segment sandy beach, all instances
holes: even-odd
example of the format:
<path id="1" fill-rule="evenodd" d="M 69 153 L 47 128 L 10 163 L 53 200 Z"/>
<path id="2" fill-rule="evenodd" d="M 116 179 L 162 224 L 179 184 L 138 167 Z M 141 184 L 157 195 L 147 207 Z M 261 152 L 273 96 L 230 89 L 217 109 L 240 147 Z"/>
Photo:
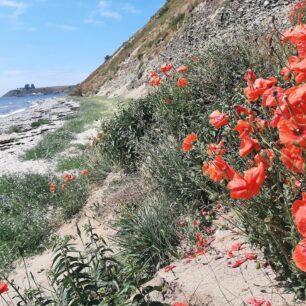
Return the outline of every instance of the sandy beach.
<path id="1" fill-rule="evenodd" d="M 21 154 L 26 150 L 36 145 L 43 135 L 47 132 L 53 131 L 61 127 L 63 124 L 65 117 L 74 113 L 79 108 L 79 104 L 67 98 L 55 98 L 45 100 L 23 111 L 4 117 L 0 117 L 0 174 L 27 172 L 45 173 L 52 169 L 52 163 L 46 160 L 24 161 L 20 159 Z M 32 127 L 31 124 L 40 119 L 45 119 L 49 121 L 47 124 L 44 124 L 37 127 Z M 9 133 L 11 127 L 18 127 L 18 132 Z"/>

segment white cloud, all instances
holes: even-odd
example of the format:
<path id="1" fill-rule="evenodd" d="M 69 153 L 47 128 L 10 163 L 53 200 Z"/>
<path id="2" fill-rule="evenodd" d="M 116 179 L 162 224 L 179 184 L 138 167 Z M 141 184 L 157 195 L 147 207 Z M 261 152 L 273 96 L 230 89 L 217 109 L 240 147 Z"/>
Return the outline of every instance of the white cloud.
<path id="1" fill-rule="evenodd" d="M 98 5 L 98 7 L 104 9 L 110 6 L 111 5 L 110 1 L 106 0 L 101 0 Z"/>
<path id="2" fill-rule="evenodd" d="M 104 24 L 104 22 L 102 21 L 96 20 L 93 18 L 89 17 L 85 19 L 84 18 L 83 23 L 88 24 Z"/>
<path id="3" fill-rule="evenodd" d="M 3 7 L 14 10 L 13 11 L 13 13 L 6 17 L 15 18 L 16 18 L 24 13 L 25 13 L 26 10 L 28 6 L 26 3 L 20 1 L 10 0 L 0 0 L 0 7 Z"/>
<path id="4" fill-rule="evenodd" d="M 71 25 L 63 24 L 59 24 L 47 23 L 46 26 L 52 28 L 58 29 L 59 30 L 68 32 L 77 30 L 77 27 Z"/>
<path id="5" fill-rule="evenodd" d="M 104 10 L 106 11 L 101 11 L 100 14 L 101 17 L 111 18 L 114 19 L 118 19 L 118 20 L 122 18 L 122 17 L 118 12 L 109 10 Z"/>
<path id="6" fill-rule="evenodd" d="M 78 29 L 74 26 L 68 25 L 57 25 L 56 27 L 61 30 L 66 31 L 74 31 Z"/>
<path id="7" fill-rule="evenodd" d="M 112 2 L 108 0 L 100 0 L 98 6 L 99 11 L 99 15 L 102 17 L 110 18 L 119 20 L 120 19 L 122 18 L 121 14 L 111 8 L 112 4 Z"/>
<path id="8" fill-rule="evenodd" d="M 129 3 L 125 3 L 124 5 L 123 3 L 122 9 L 127 12 L 133 14 L 140 14 L 141 12 L 142 11 L 136 8 L 131 4 Z"/>

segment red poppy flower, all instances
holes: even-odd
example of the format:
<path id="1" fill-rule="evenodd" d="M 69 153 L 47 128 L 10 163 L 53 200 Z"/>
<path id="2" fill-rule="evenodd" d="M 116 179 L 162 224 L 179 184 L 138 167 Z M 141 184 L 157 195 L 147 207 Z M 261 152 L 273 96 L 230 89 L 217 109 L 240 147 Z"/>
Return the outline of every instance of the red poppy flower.
<path id="1" fill-rule="evenodd" d="M 257 117 L 256 119 L 255 117 L 255 125 L 258 131 L 259 132 L 261 133 L 262 132 L 269 126 L 269 122 L 268 121 Z"/>
<path id="2" fill-rule="evenodd" d="M 196 235 L 197 243 L 198 247 L 199 247 L 201 248 L 205 246 L 206 243 L 207 245 L 207 239 L 203 238 L 199 232 L 197 232 Z"/>
<path id="3" fill-rule="evenodd" d="M 283 35 L 283 41 L 285 42 L 289 42 L 294 45 L 302 43 L 306 41 L 306 25 L 302 24 L 300 24 L 293 28 L 289 28 Z"/>
<path id="4" fill-rule="evenodd" d="M 208 155 L 212 156 L 213 157 L 219 155 L 221 156 L 225 154 L 225 151 L 224 142 L 222 141 L 217 144 L 212 143 L 208 144 L 207 145 L 207 151 Z"/>
<path id="5" fill-rule="evenodd" d="M 281 99 L 283 94 L 285 91 L 286 90 L 280 87 L 272 87 L 264 92 L 263 94 L 262 101 L 262 107 L 269 107 L 278 106 L 280 103 L 280 99 Z"/>
<path id="6" fill-rule="evenodd" d="M 7 283 L 6 283 L 2 281 L 0 281 L 0 295 L 9 291 L 9 287 L 8 287 Z"/>
<path id="7" fill-rule="evenodd" d="M 296 86 L 286 90 L 285 94 L 288 96 L 287 103 L 286 103 L 287 105 L 289 101 L 290 106 L 290 110 L 296 115 L 301 114 L 305 114 L 306 109 L 305 105 L 306 97 L 306 84 L 301 84 L 303 85 Z"/>
<path id="8" fill-rule="evenodd" d="M 248 260 L 253 260 L 257 259 L 257 255 L 252 253 L 246 253 L 245 256 Z"/>
<path id="9" fill-rule="evenodd" d="M 306 117 L 301 117 L 300 119 L 296 117 L 295 117 L 288 120 L 282 120 L 278 123 L 277 127 L 279 131 L 279 138 L 281 142 L 282 143 L 286 145 L 296 144 L 297 145 L 304 147 L 306 147 Z"/>
<path id="10" fill-rule="evenodd" d="M 300 72 L 295 74 L 295 82 L 299 84 L 305 82 L 306 80 L 306 71 L 304 72 Z"/>
<path id="11" fill-rule="evenodd" d="M 177 86 L 180 87 L 187 87 L 188 85 L 188 79 L 186 78 L 179 78 L 177 82 Z"/>
<path id="12" fill-rule="evenodd" d="M 209 119 L 209 124 L 213 125 L 217 129 L 227 124 L 228 124 L 229 118 L 229 116 L 223 113 L 220 113 L 219 110 L 215 110 L 209 115 L 210 121 Z"/>
<path id="13" fill-rule="evenodd" d="M 56 191 L 56 184 L 54 183 L 50 183 L 50 192 L 53 193 Z"/>
<path id="14" fill-rule="evenodd" d="M 244 157 L 248 155 L 255 150 L 258 151 L 262 150 L 261 149 L 261 147 L 259 143 L 256 139 L 248 137 L 244 137 L 246 138 L 243 138 L 240 144 L 239 153 L 241 157 Z"/>
<path id="15" fill-rule="evenodd" d="M 149 80 L 149 85 L 154 86 L 160 86 L 161 84 L 161 80 L 158 76 L 156 77 L 152 77 L 150 81 Z"/>
<path id="16" fill-rule="evenodd" d="M 295 248 L 292 257 L 295 264 L 298 268 L 304 272 L 306 272 L 306 239 L 304 239 L 298 243 Z"/>
<path id="17" fill-rule="evenodd" d="M 236 171 L 232 168 L 219 156 L 217 156 L 213 161 L 208 163 L 204 162 L 202 167 L 202 171 L 204 175 L 209 175 L 211 180 L 215 181 L 216 182 L 220 181 L 223 179 L 229 180 L 233 179 L 236 173 Z"/>
<path id="18" fill-rule="evenodd" d="M 151 78 L 155 78 L 159 76 L 158 75 L 157 72 L 153 71 L 150 73 L 151 77 Z"/>
<path id="19" fill-rule="evenodd" d="M 183 142 L 182 147 L 183 151 L 186 152 L 190 151 L 192 148 L 193 143 L 198 139 L 196 134 L 193 132 L 192 133 L 186 136 Z"/>
<path id="20" fill-rule="evenodd" d="M 244 80 L 248 83 L 249 87 L 252 87 L 256 79 L 256 75 L 252 69 L 247 69 L 245 74 L 244 76 Z"/>
<path id="21" fill-rule="evenodd" d="M 264 165 L 265 169 L 268 169 L 272 164 L 275 157 L 275 155 L 272 149 L 265 149 L 267 150 L 262 150 L 260 153 L 256 154 L 255 158 L 254 158 L 257 165 L 261 163 Z"/>
<path id="22" fill-rule="evenodd" d="M 245 107 L 238 105 L 234 105 L 234 108 L 236 112 L 239 116 L 243 114 L 246 116 L 250 114 L 250 110 L 246 107 Z"/>
<path id="23" fill-rule="evenodd" d="M 280 70 L 280 74 L 283 78 L 284 81 L 289 81 L 291 78 L 291 72 L 290 68 L 286 67 L 285 67 Z"/>
<path id="24" fill-rule="evenodd" d="M 61 190 L 64 191 L 68 190 L 67 189 L 67 186 L 64 184 L 61 185 Z"/>
<path id="25" fill-rule="evenodd" d="M 202 223 L 198 220 L 193 220 L 192 223 L 195 227 L 197 227 Z"/>
<path id="26" fill-rule="evenodd" d="M 227 256 L 230 258 L 234 258 L 235 256 L 231 250 L 228 250 L 227 252 Z"/>
<path id="27" fill-rule="evenodd" d="M 189 306 L 189 304 L 188 303 L 180 302 L 175 302 L 170 305 L 172 306 Z"/>
<path id="28" fill-rule="evenodd" d="M 173 68 L 174 66 L 171 64 L 167 64 L 167 63 L 165 64 L 160 67 L 160 71 L 166 74 L 166 73 L 170 72 Z"/>
<path id="29" fill-rule="evenodd" d="M 182 66 L 178 68 L 177 67 L 177 72 L 181 73 L 186 72 L 188 72 L 188 67 L 186 66 Z"/>
<path id="30" fill-rule="evenodd" d="M 281 151 L 281 160 L 288 170 L 297 173 L 302 173 L 304 172 L 305 162 L 303 158 L 302 152 L 301 148 L 299 148 L 293 145 L 289 146 L 285 146 Z"/>
<path id="31" fill-rule="evenodd" d="M 164 101 L 164 103 L 168 105 L 172 104 L 172 99 L 170 98 L 165 98 Z"/>
<path id="32" fill-rule="evenodd" d="M 175 268 L 177 267 L 174 265 L 170 265 L 165 267 L 164 268 L 165 273 L 166 272 L 170 272 L 171 271 Z"/>
<path id="33" fill-rule="evenodd" d="M 270 88 L 278 82 L 274 77 L 271 77 L 267 79 L 260 78 L 256 79 L 254 83 L 250 88 L 250 86 L 244 89 L 244 92 L 247 97 L 249 102 L 254 102 L 258 100 L 258 98 L 262 96 L 266 90 Z"/>
<path id="34" fill-rule="evenodd" d="M 302 42 L 297 45 L 298 54 L 298 57 L 302 59 L 306 57 L 306 41 L 304 41 Z"/>
<path id="35" fill-rule="evenodd" d="M 242 249 L 243 243 L 239 242 L 238 242 L 234 244 L 233 244 L 230 249 L 230 251 L 238 251 Z"/>
<path id="36" fill-rule="evenodd" d="M 256 195 L 256 194 L 260 192 L 260 188 L 265 178 L 264 166 L 262 162 L 257 167 L 251 168 L 245 172 L 243 176 L 236 174 L 233 179 L 228 183 L 227 188 L 231 191 L 230 195 L 232 199 L 249 199 Z"/>
<path id="37" fill-rule="evenodd" d="M 237 268 L 241 266 L 241 265 L 247 261 L 247 258 L 242 258 L 234 262 L 231 266 L 233 268 Z"/>
<path id="38" fill-rule="evenodd" d="M 298 200 L 294 201 L 294 202 L 291 209 L 292 214 L 296 224 L 298 230 L 300 234 L 304 237 L 306 237 L 306 194 L 304 191 L 302 194 L 302 200 Z"/>
<path id="39" fill-rule="evenodd" d="M 257 306 L 271 306 L 271 303 L 268 301 L 262 299 L 254 298 L 256 297 L 251 297 L 246 300 L 246 302 L 248 305 Z"/>
<path id="40" fill-rule="evenodd" d="M 238 120 L 237 124 L 234 128 L 233 130 L 238 132 L 239 134 L 239 138 L 243 139 L 244 138 L 249 135 L 249 134 L 253 132 L 252 126 L 251 125 L 248 121 L 242 120 Z"/>
<path id="41" fill-rule="evenodd" d="M 89 175 L 89 171 L 87 170 L 83 170 L 82 169 L 81 174 L 87 176 L 85 175 Z"/>

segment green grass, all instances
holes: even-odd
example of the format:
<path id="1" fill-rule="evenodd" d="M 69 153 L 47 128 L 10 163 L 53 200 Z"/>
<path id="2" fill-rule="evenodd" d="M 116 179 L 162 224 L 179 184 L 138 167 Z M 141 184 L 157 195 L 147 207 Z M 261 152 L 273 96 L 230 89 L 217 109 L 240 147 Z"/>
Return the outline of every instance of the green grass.
<path id="1" fill-rule="evenodd" d="M 173 207 L 173 202 L 169 202 L 166 198 L 160 195 L 151 194 L 142 200 L 127 204 L 116 221 L 114 223 L 114 227 L 117 231 L 115 240 L 121 250 L 121 255 L 135 263 L 140 269 L 144 269 L 147 273 L 152 274 L 162 266 L 168 264 L 171 258 L 177 257 L 176 247 L 180 244 L 178 229 L 177 231 L 178 210 Z"/>
<path id="2" fill-rule="evenodd" d="M 100 119 L 105 120 L 109 118 L 114 112 L 116 108 L 116 101 L 107 99 L 100 97 L 92 97 L 90 98 L 76 98 L 75 100 L 80 103 L 80 108 L 78 112 L 72 116 L 69 116 L 66 120 L 62 128 L 43 136 L 42 140 L 34 147 L 26 151 L 22 157 L 23 160 L 49 159 L 54 158 L 56 154 L 62 152 L 69 147 L 70 143 L 74 138 L 75 134 L 83 132 L 86 129 L 87 125 L 93 124 Z"/>
<path id="3" fill-rule="evenodd" d="M 57 163 L 56 170 L 60 172 L 62 171 L 66 171 L 83 168 L 86 164 L 87 159 L 85 155 L 81 153 L 82 154 L 80 154 L 73 156 L 61 158 Z"/>
<path id="4" fill-rule="evenodd" d="M 20 127 L 16 125 L 13 125 L 9 127 L 6 132 L 8 134 L 17 133 L 21 132 L 21 128 Z"/>
<path id="5" fill-rule="evenodd" d="M 87 179 L 83 177 L 67 184 L 67 190 L 63 193 L 60 189 L 63 180 L 54 178 L 48 175 L 28 174 L 19 176 L 13 175 L 0 177 L 0 268 L 3 268 L 19 257 L 20 253 L 27 255 L 32 254 L 45 248 L 52 232 L 51 220 L 53 215 L 57 218 L 68 218 L 77 213 L 86 201 L 88 194 L 88 184 Z M 49 187 L 52 179 L 57 185 L 57 189 L 55 193 L 50 193 Z"/>
<path id="6" fill-rule="evenodd" d="M 41 141 L 33 148 L 26 151 L 22 157 L 25 160 L 48 159 L 53 158 L 55 154 L 63 151 L 67 148 L 67 144 L 69 144 L 74 137 L 72 133 L 62 128 L 54 132 L 45 135 Z"/>
<path id="7" fill-rule="evenodd" d="M 42 125 L 48 124 L 51 122 L 47 119 L 38 119 L 38 120 L 31 123 L 31 127 L 36 128 Z"/>

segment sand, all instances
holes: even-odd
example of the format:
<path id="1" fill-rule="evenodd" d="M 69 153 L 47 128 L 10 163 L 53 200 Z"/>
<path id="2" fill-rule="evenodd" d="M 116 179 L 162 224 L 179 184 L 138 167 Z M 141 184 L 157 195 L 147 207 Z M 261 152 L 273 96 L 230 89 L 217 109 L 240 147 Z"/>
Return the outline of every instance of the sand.
<path id="1" fill-rule="evenodd" d="M 20 157 L 24 151 L 35 146 L 41 138 L 43 134 L 53 131 L 59 128 L 63 125 L 65 117 L 74 113 L 79 107 L 77 103 L 69 99 L 63 98 L 56 98 L 54 99 L 48 99 L 36 105 L 21 112 L 0 118 L 0 175 L 7 174 L 27 172 L 44 173 L 52 170 L 54 164 L 50 161 L 43 160 L 27 161 L 22 161 Z M 50 121 L 50 123 L 42 125 L 36 128 L 31 127 L 31 123 L 40 119 L 46 119 Z M 10 127 L 15 126 L 19 128 L 20 132 L 16 133 L 8 133 Z"/>

